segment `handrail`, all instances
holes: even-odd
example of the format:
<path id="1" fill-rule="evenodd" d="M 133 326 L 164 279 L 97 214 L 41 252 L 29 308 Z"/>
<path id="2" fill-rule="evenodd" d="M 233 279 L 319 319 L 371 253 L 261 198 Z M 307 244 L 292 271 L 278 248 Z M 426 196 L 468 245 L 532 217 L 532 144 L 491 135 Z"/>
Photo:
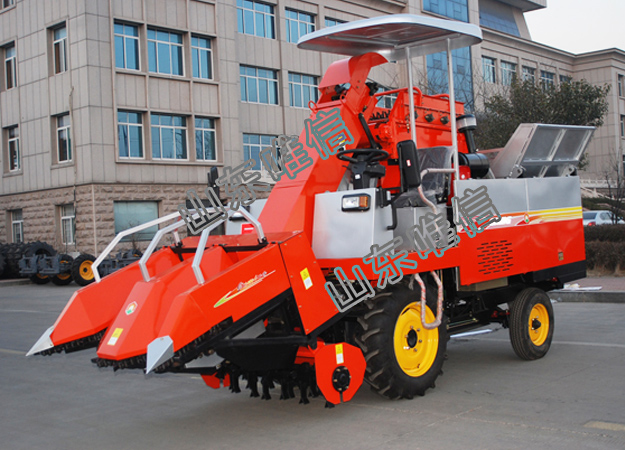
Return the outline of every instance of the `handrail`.
<path id="1" fill-rule="evenodd" d="M 92 265 L 92 269 L 96 283 L 100 283 L 101 278 L 97 269 L 100 264 L 108 255 L 117 244 L 125 237 L 167 221 L 171 220 L 179 216 L 179 211 L 168 215 L 128 229 L 118 233 L 112 241 L 96 259 Z"/>
<path id="2" fill-rule="evenodd" d="M 125 237 L 162 223 L 176 218 L 180 216 L 180 211 L 168 215 L 120 232 L 111 242 L 94 262 L 92 268 L 96 282 L 99 283 L 101 278 L 97 269 L 100 264 L 110 253 L 115 246 Z M 175 241 L 179 243 L 179 238 L 177 234 L 177 230 L 186 223 L 183 219 L 158 230 L 148 246 L 145 252 L 139 261 L 140 270 L 144 281 L 149 282 L 150 276 L 147 267 L 147 262 L 156 248 L 163 236 L 169 232 L 173 232 Z M 204 283 L 204 278 L 199 265 L 209 233 L 222 222 L 218 221 L 203 230 L 200 238 L 200 242 L 196 251 L 192 267 L 198 284 Z M 225 205 L 228 219 L 237 212 L 242 214 L 245 219 L 253 225 L 257 235 L 257 239 L 259 243 L 265 242 L 266 238 L 260 222 L 244 208 L 240 208 L 236 210 L 232 210 L 229 205 Z M 194 218 L 199 215 L 196 210 L 190 209 L 191 217 Z M 214 212 L 211 207 L 207 211 Z"/>

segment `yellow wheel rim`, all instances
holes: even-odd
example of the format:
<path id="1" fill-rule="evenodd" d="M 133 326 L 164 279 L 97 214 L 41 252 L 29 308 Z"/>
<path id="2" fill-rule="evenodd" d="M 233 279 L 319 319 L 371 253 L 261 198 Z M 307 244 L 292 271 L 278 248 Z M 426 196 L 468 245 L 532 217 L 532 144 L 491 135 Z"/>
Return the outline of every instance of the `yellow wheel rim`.
<path id="1" fill-rule="evenodd" d="M 61 274 L 57 275 L 57 278 L 62 280 L 66 280 L 71 277 L 71 274 L 67 273 L 63 274 Z"/>
<path id="2" fill-rule="evenodd" d="M 46 275 L 36 274 L 37 278 L 41 279 L 44 280 L 42 279 L 46 279 L 49 277 Z"/>
<path id="3" fill-rule="evenodd" d="M 439 336 L 438 329 L 429 330 L 424 328 L 421 321 L 421 308 L 420 304 L 415 302 L 406 306 L 400 315 L 396 323 L 394 334 L 394 347 L 396 359 L 401 369 L 408 375 L 412 377 L 418 377 L 424 375 L 431 367 L 435 361 L 438 349 L 438 344 Z M 432 322 L 436 319 L 428 306 L 426 313 L 426 318 L 427 322 Z"/>
<path id="4" fill-rule="evenodd" d="M 93 275 L 92 266 L 93 262 L 91 261 L 85 261 L 83 262 L 82 262 L 79 268 L 80 273 L 83 279 L 88 280 L 90 280 L 94 278 L 94 273 Z"/>
<path id="5" fill-rule="evenodd" d="M 529 319 L 529 332 L 532 343 L 536 346 L 541 346 L 546 341 L 549 331 L 550 326 L 549 319 L 549 315 L 546 307 L 541 304 L 535 304 L 531 311 Z"/>

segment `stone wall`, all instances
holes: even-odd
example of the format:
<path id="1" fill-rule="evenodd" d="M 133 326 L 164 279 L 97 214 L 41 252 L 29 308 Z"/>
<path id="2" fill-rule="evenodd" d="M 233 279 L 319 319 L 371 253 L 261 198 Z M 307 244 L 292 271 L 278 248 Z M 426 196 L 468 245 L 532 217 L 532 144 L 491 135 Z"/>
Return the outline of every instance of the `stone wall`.
<path id="1" fill-rule="evenodd" d="M 185 201 L 187 190 L 194 188 L 202 198 L 205 186 L 197 185 L 178 185 L 156 184 L 152 185 L 122 184 L 110 185 L 91 184 L 80 186 L 20 194 L 0 196 L 0 212 L 5 217 L 0 222 L 0 242 L 11 242 L 10 220 L 8 211 L 22 208 L 24 224 L 24 238 L 26 242 L 39 240 L 48 242 L 60 251 L 67 252 L 79 251 L 98 255 L 114 237 L 114 201 L 158 201 L 159 217 L 176 211 L 179 204 Z M 76 245 L 64 246 L 61 241 L 59 205 L 74 203 L 74 188 L 76 200 Z M 139 242 L 139 248 L 144 249 L 148 242 Z M 123 243 L 120 247 L 129 248 L 131 243 Z"/>

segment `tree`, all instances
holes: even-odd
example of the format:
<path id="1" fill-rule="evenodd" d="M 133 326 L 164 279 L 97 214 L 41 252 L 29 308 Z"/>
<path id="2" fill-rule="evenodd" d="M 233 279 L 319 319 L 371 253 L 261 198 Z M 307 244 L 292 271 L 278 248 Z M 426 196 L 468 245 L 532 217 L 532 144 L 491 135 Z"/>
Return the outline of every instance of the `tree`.
<path id="1" fill-rule="evenodd" d="M 601 126 L 608 109 L 607 95 L 610 90 L 610 85 L 598 86 L 592 85 L 585 80 L 560 82 L 559 86 L 537 84 L 530 80 L 520 81 L 516 78 L 506 93 L 494 95 L 485 99 L 483 108 L 476 111 L 479 126 L 475 136 L 478 148 L 485 149 L 504 147 L 520 123 L 536 123 L 570 125 Z"/>
<path id="2" fill-rule="evenodd" d="M 621 170 L 619 170 L 619 160 L 613 159 L 608 167 L 604 172 L 604 176 L 607 184 L 608 196 L 613 200 L 609 202 L 609 210 L 613 213 L 612 218 L 613 224 L 616 224 L 625 210 L 625 178 Z"/>

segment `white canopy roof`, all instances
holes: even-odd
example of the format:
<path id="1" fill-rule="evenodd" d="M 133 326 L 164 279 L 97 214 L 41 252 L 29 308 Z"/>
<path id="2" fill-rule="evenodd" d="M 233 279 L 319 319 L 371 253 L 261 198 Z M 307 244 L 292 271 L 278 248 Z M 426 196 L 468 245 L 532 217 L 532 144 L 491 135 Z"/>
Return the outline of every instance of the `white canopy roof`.
<path id="1" fill-rule="evenodd" d="M 371 52 L 378 52 L 390 60 L 397 60 L 405 56 L 405 48 L 409 47 L 412 56 L 426 55 L 447 50 L 447 39 L 451 39 L 451 50 L 476 44 L 482 41 L 482 31 L 477 25 L 425 16 L 409 14 L 400 14 L 383 16 L 346 23 L 316 31 L 305 35 L 300 38 L 297 44 L 299 48 L 353 56 Z"/>

